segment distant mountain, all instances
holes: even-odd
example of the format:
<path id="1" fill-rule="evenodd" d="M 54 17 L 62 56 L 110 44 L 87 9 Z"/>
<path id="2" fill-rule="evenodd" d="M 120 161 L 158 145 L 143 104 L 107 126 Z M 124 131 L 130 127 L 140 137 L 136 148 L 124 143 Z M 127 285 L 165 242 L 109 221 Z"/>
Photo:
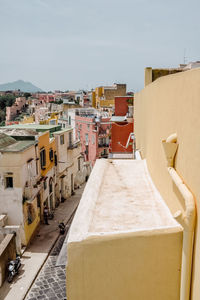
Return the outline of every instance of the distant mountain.
<path id="1" fill-rule="evenodd" d="M 33 85 L 32 83 L 23 81 L 24 80 L 18 80 L 16 81 L 3 84 L 0 84 L 0 91 L 16 90 L 20 89 L 20 91 L 25 92 L 35 93 L 36 92 L 42 92 L 42 89 L 39 88 Z"/>

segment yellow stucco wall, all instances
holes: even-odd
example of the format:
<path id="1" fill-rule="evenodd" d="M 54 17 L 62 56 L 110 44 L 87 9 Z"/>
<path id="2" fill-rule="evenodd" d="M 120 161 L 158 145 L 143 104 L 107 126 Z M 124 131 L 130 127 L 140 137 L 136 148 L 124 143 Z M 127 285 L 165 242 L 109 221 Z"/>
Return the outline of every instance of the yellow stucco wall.
<path id="1" fill-rule="evenodd" d="M 34 116 L 28 116 L 30 117 L 24 116 L 24 119 L 19 123 L 22 124 L 28 124 L 36 122 L 35 121 L 35 120 Z"/>
<path id="2" fill-rule="evenodd" d="M 195 196 L 196 200 L 198 214 L 200 203 L 200 186 L 199 181 L 200 159 L 200 119 L 199 115 L 200 109 L 200 69 L 195 69 L 178 74 L 170 75 L 158 79 L 149 85 L 135 96 L 135 122 L 136 144 L 137 148 L 141 150 L 142 157 L 146 158 L 148 167 L 154 182 L 173 214 L 179 209 L 184 210 L 184 202 L 179 193 L 173 184 L 166 167 L 166 160 L 161 141 L 173 133 L 177 133 L 177 137 L 178 149 L 175 161 L 175 167 L 178 173 Z M 199 233 L 200 227 L 200 222 L 198 217 L 197 219 L 194 252 L 194 264 L 192 274 L 192 294 L 191 299 L 196 300 L 200 299 L 200 258 L 199 254 L 200 250 L 200 237 Z"/>
<path id="3" fill-rule="evenodd" d="M 143 232 L 126 233 L 111 235 L 94 236 L 80 242 L 68 244 L 67 286 L 67 299 L 72 300 L 133 300 L 170 300 L 179 300 L 181 255 L 182 236 L 182 232 L 172 229 L 166 229 L 166 231 L 162 230 L 155 230 Z"/>
<path id="4" fill-rule="evenodd" d="M 25 202 L 23 206 L 24 220 L 24 229 L 25 233 L 26 245 L 27 245 L 32 237 L 38 226 L 40 222 L 40 219 L 37 206 L 37 198 L 36 198 L 30 203 Z M 30 221 L 29 219 L 30 217 Z"/>
<path id="5" fill-rule="evenodd" d="M 100 107 L 109 107 L 114 106 L 114 102 L 115 103 L 114 99 L 110 100 L 100 100 Z"/>
<path id="6" fill-rule="evenodd" d="M 52 113 L 50 117 L 46 120 L 41 120 L 39 123 L 39 124 L 44 125 L 50 125 L 51 124 L 51 120 L 55 120 L 55 124 L 58 124 L 58 115 L 56 113 Z"/>
<path id="7" fill-rule="evenodd" d="M 126 86 L 124 85 L 119 85 L 115 88 L 111 88 L 102 86 L 96 88 L 95 91 L 95 106 L 96 108 L 103 107 L 112 107 L 114 106 L 114 102 L 115 96 L 122 96 L 126 95 Z M 100 99 L 103 97 L 105 100 Z"/>
<path id="8" fill-rule="evenodd" d="M 39 136 L 38 142 L 39 152 L 43 147 L 46 151 L 46 166 L 45 170 L 41 170 L 41 175 L 44 176 L 52 169 L 54 165 L 54 161 L 50 161 L 49 155 L 49 151 L 51 148 L 55 152 L 56 149 L 55 140 L 53 137 L 50 141 L 49 136 L 49 131 L 48 131 L 43 134 Z"/>

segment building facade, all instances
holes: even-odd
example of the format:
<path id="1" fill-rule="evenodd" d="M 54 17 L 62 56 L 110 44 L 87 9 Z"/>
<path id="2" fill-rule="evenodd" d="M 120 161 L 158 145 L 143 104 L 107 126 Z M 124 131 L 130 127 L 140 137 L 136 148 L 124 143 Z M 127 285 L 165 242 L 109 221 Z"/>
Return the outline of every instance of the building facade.
<path id="1" fill-rule="evenodd" d="M 93 166 L 97 158 L 108 158 L 109 144 L 110 122 L 110 118 L 103 116 L 99 114 L 93 110 L 80 110 L 76 110 L 75 114 L 76 134 L 76 138 L 81 141 L 82 152 L 84 156 L 85 161 L 89 161 Z"/>
<path id="2" fill-rule="evenodd" d="M 116 96 L 125 96 L 126 94 L 126 84 L 115 84 L 112 86 L 101 86 L 96 88 L 95 91 L 95 100 L 93 100 L 94 106 L 95 104 L 95 108 L 102 108 L 109 107 L 107 108 L 114 107 L 114 100 Z"/>

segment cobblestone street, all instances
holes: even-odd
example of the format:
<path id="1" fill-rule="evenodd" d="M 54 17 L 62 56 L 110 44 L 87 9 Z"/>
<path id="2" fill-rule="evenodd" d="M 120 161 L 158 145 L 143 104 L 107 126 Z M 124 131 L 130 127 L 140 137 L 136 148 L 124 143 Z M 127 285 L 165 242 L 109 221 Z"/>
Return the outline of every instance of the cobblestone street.
<path id="1" fill-rule="evenodd" d="M 66 230 L 65 234 L 59 237 L 49 256 L 36 279 L 28 294 L 25 299 L 28 300 L 54 300 L 58 299 L 62 300 L 66 299 L 66 271 L 65 266 L 56 266 L 56 262 L 64 241 L 68 230 Z"/>

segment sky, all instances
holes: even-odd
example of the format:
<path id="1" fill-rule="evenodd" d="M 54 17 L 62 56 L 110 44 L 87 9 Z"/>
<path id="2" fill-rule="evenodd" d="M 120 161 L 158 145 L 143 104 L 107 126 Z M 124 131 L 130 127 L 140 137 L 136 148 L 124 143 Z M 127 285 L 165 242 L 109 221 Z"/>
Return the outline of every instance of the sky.
<path id="1" fill-rule="evenodd" d="M 21 79 L 25 81 L 29 81 L 44 90 L 48 91 L 57 89 L 64 90 L 90 89 L 102 85 L 110 85 L 114 83 L 127 83 L 128 90 L 137 92 L 144 87 L 144 68 L 148 66 L 155 68 L 164 68 L 175 67 L 184 62 L 184 55 L 186 62 L 200 60 L 200 24 L 199 20 L 200 0 L 194 0 L 74 0 L 0 0 L 0 84 Z"/>

